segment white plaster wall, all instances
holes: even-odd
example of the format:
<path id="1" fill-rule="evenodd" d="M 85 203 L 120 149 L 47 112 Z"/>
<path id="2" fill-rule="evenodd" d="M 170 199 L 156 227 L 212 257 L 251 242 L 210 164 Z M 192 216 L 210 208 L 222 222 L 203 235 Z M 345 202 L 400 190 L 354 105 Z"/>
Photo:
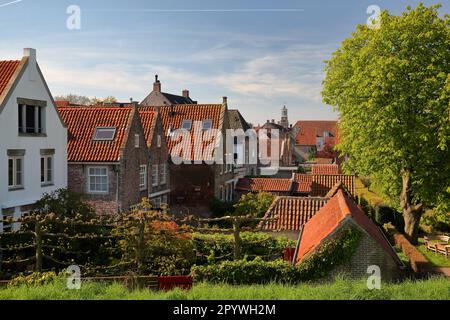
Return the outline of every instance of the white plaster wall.
<path id="1" fill-rule="evenodd" d="M 18 84 L 14 89 L 0 115 L 0 209 L 31 204 L 40 199 L 43 193 L 50 192 L 67 186 L 67 131 L 59 117 L 44 83 L 39 75 L 36 67 L 31 62 L 25 66 L 25 70 Z M 45 115 L 46 137 L 27 137 L 19 136 L 18 129 L 18 106 L 17 97 L 47 101 Z M 25 149 L 24 164 L 24 190 L 9 191 L 7 176 L 8 171 L 7 154 L 7 149 Z M 40 174 L 40 149 L 55 149 L 54 162 L 54 185 L 46 187 L 41 187 Z"/>

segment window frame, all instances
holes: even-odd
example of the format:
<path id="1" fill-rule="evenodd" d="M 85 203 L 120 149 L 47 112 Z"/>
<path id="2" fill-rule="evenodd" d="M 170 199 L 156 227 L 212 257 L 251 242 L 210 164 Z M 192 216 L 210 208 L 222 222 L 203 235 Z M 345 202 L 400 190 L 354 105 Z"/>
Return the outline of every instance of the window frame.
<path id="1" fill-rule="evenodd" d="M 207 131 L 207 130 L 211 130 L 213 126 L 212 127 L 213 123 L 213 120 L 211 119 L 206 119 L 202 121 L 202 130 Z M 205 128 L 205 124 L 209 124 L 209 127 L 207 128 Z"/>
<path id="2" fill-rule="evenodd" d="M 24 156 L 19 155 L 21 156 L 8 156 L 7 161 L 7 166 L 8 172 L 7 176 L 8 184 L 8 190 L 11 190 L 24 189 Z M 17 182 L 18 173 L 17 168 L 17 161 L 20 160 L 21 164 L 20 178 L 21 182 L 19 185 Z M 10 161 L 12 161 L 12 184 L 10 184 Z"/>
<path id="3" fill-rule="evenodd" d="M 185 119 L 182 121 L 181 128 L 182 129 L 189 131 L 192 130 L 192 126 L 193 122 L 191 119 Z M 185 128 L 185 124 L 189 124 L 189 128 Z"/>
<path id="4" fill-rule="evenodd" d="M 135 134 L 134 137 L 134 146 L 135 148 L 139 148 L 140 146 L 140 136 L 139 134 Z"/>
<path id="5" fill-rule="evenodd" d="M 151 174 L 152 180 L 152 187 L 156 187 L 158 186 L 159 178 L 159 169 L 157 164 L 153 164 L 152 167 L 152 176 Z"/>
<path id="6" fill-rule="evenodd" d="M 87 192 L 90 194 L 108 194 L 109 192 L 109 168 L 106 166 L 91 166 L 87 167 Z M 91 178 L 92 176 L 99 177 L 106 177 L 106 181 L 105 186 L 106 184 L 106 190 L 91 190 Z M 103 175 L 91 175 L 91 169 L 105 169 L 107 174 Z"/>
<path id="7" fill-rule="evenodd" d="M 139 166 L 139 187 L 140 191 L 143 191 L 148 189 L 148 180 L 147 165 L 145 164 Z"/>
<path id="8" fill-rule="evenodd" d="M 167 182 L 167 164 L 165 163 L 159 165 L 159 173 L 158 171 L 159 179 L 159 185 L 165 185 Z"/>
<path id="9" fill-rule="evenodd" d="M 54 156 L 52 155 L 41 155 L 40 160 L 40 168 L 41 186 L 46 186 L 53 185 L 54 183 Z M 51 163 L 50 170 L 49 172 L 48 163 L 49 159 Z M 48 174 L 50 173 L 51 175 L 51 179 L 48 179 Z M 44 161 L 44 167 L 42 167 L 42 161 Z M 44 176 L 44 180 L 42 180 L 43 175 Z"/>
<path id="10" fill-rule="evenodd" d="M 93 141 L 112 141 L 115 139 L 116 131 L 116 127 L 96 127 L 94 132 Z M 111 138 L 98 138 L 97 136 L 99 131 L 101 131 L 102 130 L 111 130 L 113 131 L 112 136 Z"/>

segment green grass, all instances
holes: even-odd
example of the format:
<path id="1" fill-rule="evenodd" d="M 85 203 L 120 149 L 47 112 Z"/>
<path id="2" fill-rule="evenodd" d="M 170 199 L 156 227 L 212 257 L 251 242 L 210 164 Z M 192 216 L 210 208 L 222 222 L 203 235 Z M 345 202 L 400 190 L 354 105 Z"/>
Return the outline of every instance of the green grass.
<path id="1" fill-rule="evenodd" d="M 383 198 L 381 196 L 365 187 L 363 183 L 360 178 L 356 178 L 355 180 L 355 184 L 356 190 L 358 196 L 363 198 L 366 199 L 371 206 L 374 206 L 383 204 L 384 202 Z"/>
<path id="2" fill-rule="evenodd" d="M 418 250 L 424 255 L 427 260 L 431 262 L 434 266 L 441 267 L 450 267 L 450 259 L 445 257 L 445 255 L 432 252 L 427 250 L 424 244 L 424 242 L 423 238 L 419 238 L 419 246 L 417 246 Z"/>
<path id="3" fill-rule="evenodd" d="M 396 300 L 413 299 L 427 299 L 431 300 L 440 299 L 450 300 L 450 278 L 433 278 L 421 281 L 407 281 L 396 284 L 382 284 L 381 290 L 371 290 L 367 289 L 365 281 L 355 281 L 338 278 L 334 283 L 315 285 L 304 284 L 296 286 L 290 286 L 274 284 L 246 286 L 216 285 L 205 283 L 196 284 L 192 290 L 186 291 L 177 289 L 169 292 L 152 292 L 145 290 L 129 292 L 121 284 L 83 283 L 81 290 L 72 290 L 66 289 L 65 284 L 62 280 L 36 287 L 30 287 L 24 286 L 12 288 L 0 288 L 0 300 L 15 299 L 29 299 L 40 300 L 49 299 L 53 300 L 82 299 L 102 299 L 163 300 L 206 300 L 210 299 L 219 300 L 227 300 L 231 299 L 242 300 L 262 299 L 315 300 L 328 300 L 343 299 L 347 300 L 364 299 L 392 299 Z"/>

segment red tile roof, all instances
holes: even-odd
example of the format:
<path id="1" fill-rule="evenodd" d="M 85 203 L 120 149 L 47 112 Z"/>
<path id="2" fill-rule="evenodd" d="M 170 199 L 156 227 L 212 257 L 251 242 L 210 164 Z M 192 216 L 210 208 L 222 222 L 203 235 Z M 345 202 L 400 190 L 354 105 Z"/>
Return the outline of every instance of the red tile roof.
<path id="1" fill-rule="evenodd" d="M 159 109 L 164 131 L 168 136 L 167 142 L 169 151 L 172 157 L 184 155 L 184 150 L 191 150 L 191 155 L 188 160 L 213 160 L 213 152 L 210 152 L 211 148 L 215 146 L 215 138 L 212 134 L 212 131 L 202 131 L 202 120 L 212 120 L 212 129 L 217 129 L 220 131 L 222 128 L 225 112 L 225 106 L 221 104 L 181 104 L 179 105 L 156 107 L 140 107 L 149 110 L 154 110 Z M 175 130 L 182 128 L 183 120 L 192 120 L 192 128 L 191 132 L 195 132 L 191 137 L 197 137 L 197 141 L 201 140 L 203 135 L 203 143 L 196 144 L 193 138 L 189 141 L 185 141 L 181 142 L 181 136 L 177 140 L 169 136 L 169 129 Z M 205 153 L 205 159 L 201 156 Z"/>
<path id="2" fill-rule="evenodd" d="M 261 191 L 270 192 L 290 192 L 292 185 L 292 179 L 272 178 L 240 178 L 236 186 L 236 190 L 239 190 L 253 192 L 263 192 Z"/>
<path id="3" fill-rule="evenodd" d="M 344 194 L 340 189 L 335 196 L 324 206 L 304 225 L 301 236 L 297 253 L 296 261 L 299 263 L 306 257 L 320 247 L 322 243 L 332 237 L 333 234 L 336 234 L 336 230 L 341 228 L 346 220 L 350 219 L 358 226 L 370 235 L 397 263 L 401 264 L 397 255 L 381 231 L 362 211 L 359 207 Z"/>
<path id="4" fill-rule="evenodd" d="M 21 62 L 20 60 L 16 60 L 12 61 L 0 61 L 0 96 L 3 96 L 2 95 L 7 88 L 11 81 L 13 77 Z"/>
<path id="5" fill-rule="evenodd" d="M 310 194 L 312 190 L 312 182 L 305 181 L 303 182 L 294 182 L 293 191 L 293 193 L 308 194 Z"/>
<path id="6" fill-rule="evenodd" d="M 304 174 L 295 174 L 294 181 L 305 181 L 305 179 L 311 179 L 312 183 L 312 190 L 310 196 L 316 196 L 323 197 L 340 181 L 343 183 L 352 195 L 355 195 L 355 181 L 354 183 L 355 176 L 351 175 L 337 174 L 329 174 L 325 175 L 321 174 L 310 174 L 312 175 Z"/>
<path id="7" fill-rule="evenodd" d="M 328 199 L 324 198 L 319 198 L 291 197 L 281 196 L 276 198 L 266 213 L 264 218 L 275 218 L 275 220 L 267 222 L 260 222 L 259 227 L 265 230 L 279 231 L 284 230 L 291 230 L 295 231 L 300 230 L 303 225 L 310 219 L 327 203 Z"/>
<path id="8" fill-rule="evenodd" d="M 156 124 L 157 117 L 157 113 L 153 108 L 141 107 L 139 109 L 139 114 L 144 132 L 145 138 L 148 146 L 150 146 L 153 140 L 153 136 Z"/>
<path id="9" fill-rule="evenodd" d="M 339 174 L 339 166 L 336 164 L 315 164 L 312 166 L 312 170 L 311 173 L 314 174 L 322 174 L 326 175 L 331 174 Z"/>
<path id="10" fill-rule="evenodd" d="M 127 108 L 107 107 L 101 106 L 99 107 L 92 106 L 88 107 L 77 107 L 59 108 L 59 111 L 68 128 L 68 161 L 73 162 L 103 162 L 110 161 L 112 162 L 119 161 L 124 144 L 128 135 L 128 130 L 134 114 L 133 108 Z M 97 127 L 113 127 L 117 129 L 113 141 L 94 141 L 93 138 Z"/>
<path id="11" fill-rule="evenodd" d="M 325 131 L 332 133 L 332 137 L 327 138 L 327 137 L 324 138 L 325 142 L 333 146 L 337 141 L 337 121 L 329 121 L 319 120 L 315 121 L 298 121 L 294 126 L 300 129 L 296 137 L 296 145 L 307 145 L 312 146 L 316 145 L 317 137 L 322 137 Z"/>

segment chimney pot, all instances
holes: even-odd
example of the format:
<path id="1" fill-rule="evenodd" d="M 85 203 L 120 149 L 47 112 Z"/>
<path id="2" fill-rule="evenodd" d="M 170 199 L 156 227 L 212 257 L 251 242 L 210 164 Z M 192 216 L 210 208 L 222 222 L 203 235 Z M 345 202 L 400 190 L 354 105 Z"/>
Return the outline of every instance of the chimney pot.
<path id="1" fill-rule="evenodd" d="M 223 104 L 227 104 L 227 98 L 225 95 L 223 98 Z"/>

